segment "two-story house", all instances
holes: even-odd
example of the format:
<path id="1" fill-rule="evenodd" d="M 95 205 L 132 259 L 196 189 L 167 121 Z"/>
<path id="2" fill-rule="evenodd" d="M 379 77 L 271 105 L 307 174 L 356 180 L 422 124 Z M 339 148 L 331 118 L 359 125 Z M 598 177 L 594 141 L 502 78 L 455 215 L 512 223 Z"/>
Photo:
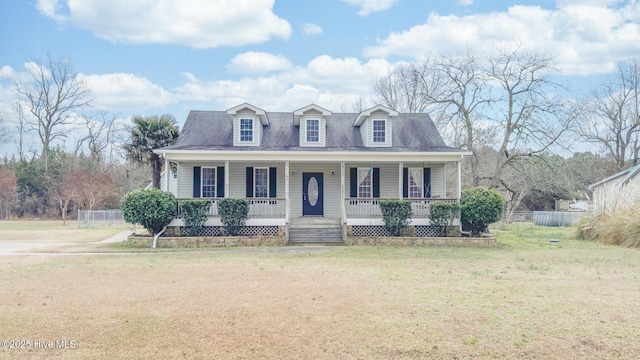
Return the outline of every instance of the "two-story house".
<path id="1" fill-rule="evenodd" d="M 412 202 L 413 214 L 412 222 L 417 236 L 431 235 L 429 224 L 429 204 L 436 202 L 457 202 L 460 195 L 460 161 L 468 152 L 446 146 L 428 114 L 403 114 L 382 106 L 377 106 L 359 113 L 337 113 L 313 104 L 291 112 L 268 112 L 245 102 L 226 111 L 191 111 L 175 144 L 155 151 L 166 159 L 162 190 L 172 192 L 177 199 L 209 199 L 212 204 L 207 224 L 209 235 L 216 235 L 221 224 L 217 212 L 216 201 L 223 197 L 244 198 L 250 201 L 250 211 L 245 232 L 249 234 L 272 234 L 284 229 L 290 242 L 298 241 L 306 233 L 321 230 L 318 241 L 330 239 L 343 241 L 348 227 L 356 235 L 379 235 L 385 230 L 378 202 L 383 199 L 406 199 Z M 454 189 L 447 189 L 446 166 L 453 167 L 457 178 L 449 182 L 456 184 Z M 171 226 L 184 225 L 178 213 Z"/>

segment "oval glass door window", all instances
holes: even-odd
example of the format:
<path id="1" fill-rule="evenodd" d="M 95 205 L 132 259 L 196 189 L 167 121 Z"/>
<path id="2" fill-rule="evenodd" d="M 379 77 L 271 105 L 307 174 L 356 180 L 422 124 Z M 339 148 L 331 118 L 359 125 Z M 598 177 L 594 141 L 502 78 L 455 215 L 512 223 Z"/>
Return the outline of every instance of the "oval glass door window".
<path id="1" fill-rule="evenodd" d="M 307 192 L 309 197 L 309 202 L 311 206 L 315 206 L 318 200 L 319 194 L 318 187 L 318 183 L 315 177 L 311 177 L 309 180 Z"/>

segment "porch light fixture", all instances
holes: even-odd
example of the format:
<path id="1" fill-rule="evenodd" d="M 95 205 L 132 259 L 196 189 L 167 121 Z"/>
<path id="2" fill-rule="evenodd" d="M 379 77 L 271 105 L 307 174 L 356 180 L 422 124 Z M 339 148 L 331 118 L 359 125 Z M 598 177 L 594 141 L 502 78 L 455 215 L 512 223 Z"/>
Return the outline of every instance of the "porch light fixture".
<path id="1" fill-rule="evenodd" d="M 171 167 L 172 174 L 174 178 L 177 178 L 177 172 L 178 168 L 177 163 L 171 162 L 170 165 L 170 169 Z"/>
<path id="2" fill-rule="evenodd" d="M 296 173 L 296 171 L 295 170 L 291 170 L 291 175 L 295 175 Z"/>
<path id="3" fill-rule="evenodd" d="M 335 175 L 335 171 L 331 171 L 331 175 L 334 176 Z"/>

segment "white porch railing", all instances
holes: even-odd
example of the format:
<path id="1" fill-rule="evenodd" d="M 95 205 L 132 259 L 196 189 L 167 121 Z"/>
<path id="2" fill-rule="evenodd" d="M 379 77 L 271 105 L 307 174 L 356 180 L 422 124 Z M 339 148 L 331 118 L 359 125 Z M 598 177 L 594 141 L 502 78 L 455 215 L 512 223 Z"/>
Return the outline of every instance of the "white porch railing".
<path id="1" fill-rule="evenodd" d="M 382 218 L 382 214 L 380 208 L 380 201 L 391 199 L 373 198 L 346 198 L 345 201 L 346 214 L 347 218 Z M 439 198 L 421 198 L 417 199 L 404 199 L 410 201 L 413 215 L 412 218 L 429 218 L 429 212 L 430 204 L 435 203 L 457 203 L 459 199 Z"/>
<path id="2" fill-rule="evenodd" d="M 248 218 L 285 218 L 285 199 L 275 198 L 266 198 L 264 199 L 246 199 L 250 203 L 250 208 Z M 217 205 L 220 198 L 214 199 L 204 199 L 212 202 L 207 216 L 212 217 L 219 217 L 218 209 Z M 176 205 L 176 218 L 182 218 L 180 203 L 186 200 L 201 200 L 199 199 L 178 199 Z"/>

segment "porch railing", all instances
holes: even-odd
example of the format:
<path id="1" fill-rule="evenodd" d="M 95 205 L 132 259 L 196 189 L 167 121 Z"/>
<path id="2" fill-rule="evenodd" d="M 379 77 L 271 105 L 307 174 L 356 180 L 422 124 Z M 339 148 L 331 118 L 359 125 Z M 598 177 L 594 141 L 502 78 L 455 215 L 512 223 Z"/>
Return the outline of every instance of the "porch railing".
<path id="1" fill-rule="evenodd" d="M 345 198 L 345 204 L 346 214 L 347 218 L 382 218 L 382 214 L 380 208 L 380 201 L 389 199 L 375 198 Z M 405 200 L 410 200 L 413 214 L 412 218 L 429 218 L 429 212 L 430 204 L 435 203 L 457 203 L 459 199 L 445 198 L 414 198 Z"/>
<path id="2" fill-rule="evenodd" d="M 275 198 L 266 198 L 264 199 L 248 199 L 250 206 L 248 218 L 285 218 L 285 199 Z M 210 208 L 207 214 L 210 217 L 219 217 L 217 204 L 220 199 L 205 199 L 211 202 Z M 176 218 L 182 218 L 180 203 L 186 200 L 195 200 L 193 199 L 178 199 L 176 203 Z"/>

